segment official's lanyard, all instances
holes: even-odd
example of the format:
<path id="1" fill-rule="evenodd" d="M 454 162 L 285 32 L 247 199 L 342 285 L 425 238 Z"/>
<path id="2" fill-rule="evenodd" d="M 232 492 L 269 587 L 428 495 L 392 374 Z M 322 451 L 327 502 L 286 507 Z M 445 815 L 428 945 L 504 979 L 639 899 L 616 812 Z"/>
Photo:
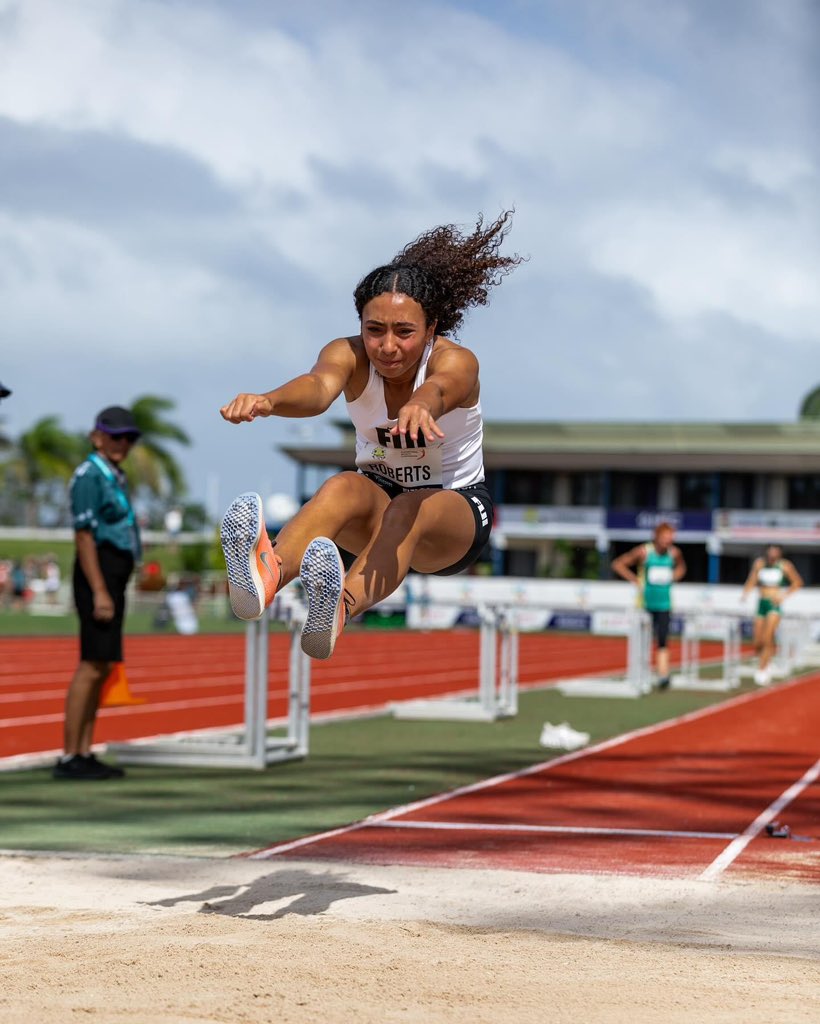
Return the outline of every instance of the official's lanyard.
<path id="1" fill-rule="evenodd" d="M 134 526 L 136 521 L 135 514 L 129 498 L 117 476 L 106 462 L 96 453 L 89 455 L 89 461 L 93 462 L 97 467 L 109 481 L 113 482 L 120 503 L 127 513 L 127 520 L 129 525 Z"/>

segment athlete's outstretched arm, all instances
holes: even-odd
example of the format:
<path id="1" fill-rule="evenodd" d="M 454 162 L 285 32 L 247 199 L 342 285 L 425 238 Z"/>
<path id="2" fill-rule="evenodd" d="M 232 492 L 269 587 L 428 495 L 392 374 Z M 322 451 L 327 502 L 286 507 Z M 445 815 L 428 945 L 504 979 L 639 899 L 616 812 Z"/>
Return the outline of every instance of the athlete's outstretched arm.
<path id="1" fill-rule="evenodd" d="M 398 412 L 397 425 L 391 430 L 394 435 L 408 433 L 415 442 L 420 431 L 428 441 L 432 442 L 445 436 L 436 421 L 445 414 L 461 406 L 473 405 L 478 401 L 479 385 L 479 364 L 474 354 L 467 349 L 454 348 L 435 355 L 429 366 L 429 372 L 423 384 L 413 392 L 408 401 Z"/>
<path id="2" fill-rule="evenodd" d="M 634 585 L 640 586 L 640 580 L 637 574 L 633 570 L 634 567 L 644 560 L 645 552 L 643 545 L 639 545 L 622 554 L 612 561 L 611 568 L 615 573 Z"/>
<path id="3" fill-rule="evenodd" d="M 340 338 L 331 342 L 322 349 L 316 362 L 308 373 L 302 374 L 279 387 L 264 393 L 242 393 L 220 409 L 223 419 L 233 423 L 250 422 L 256 418 L 274 415 L 285 417 L 312 417 L 325 412 L 342 392 L 353 374 L 356 364 L 356 356 L 348 338 Z"/>

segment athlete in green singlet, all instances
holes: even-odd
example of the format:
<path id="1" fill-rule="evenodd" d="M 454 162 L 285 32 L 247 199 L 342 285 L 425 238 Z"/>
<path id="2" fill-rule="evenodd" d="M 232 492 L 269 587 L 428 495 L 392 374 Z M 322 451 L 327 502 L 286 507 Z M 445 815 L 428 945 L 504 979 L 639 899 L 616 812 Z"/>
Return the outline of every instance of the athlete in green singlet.
<path id="1" fill-rule="evenodd" d="M 668 688 L 670 681 L 669 668 L 668 637 L 670 620 L 672 583 L 679 581 L 685 575 L 686 566 L 680 551 L 673 543 L 676 531 L 670 522 L 662 522 L 657 525 L 651 542 L 639 545 L 615 559 L 612 563 L 613 571 L 639 588 L 641 595 L 641 603 L 651 617 L 656 646 L 656 665 L 659 690 Z"/>
<path id="2" fill-rule="evenodd" d="M 753 679 L 759 685 L 769 685 L 771 678 L 769 666 L 776 649 L 776 632 L 781 619 L 781 608 L 783 600 L 803 585 L 802 579 L 791 562 L 783 558 L 781 548 L 775 544 L 766 548 L 765 555 L 755 560 L 742 592 L 741 600 L 745 600 L 752 589 L 758 588 L 758 602 L 754 623 L 754 643 L 759 659 L 758 668 Z"/>

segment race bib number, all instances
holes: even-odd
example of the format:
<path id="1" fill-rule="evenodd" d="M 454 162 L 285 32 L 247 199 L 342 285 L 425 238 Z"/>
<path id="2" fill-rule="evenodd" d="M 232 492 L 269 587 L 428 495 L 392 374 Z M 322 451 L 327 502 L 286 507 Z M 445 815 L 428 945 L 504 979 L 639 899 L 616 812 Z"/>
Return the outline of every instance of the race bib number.
<path id="1" fill-rule="evenodd" d="M 442 486 L 442 443 L 438 442 L 428 445 L 422 436 L 415 442 L 408 436 L 393 437 L 387 428 L 376 428 L 377 442 L 360 443 L 357 448 L 356 466 L 363 472 L 381 477 L 403 488 L 410 489 L 418 487 Z"/>
<path id="2" fill-rule="evenodd" d="M 669 566 L 652 565 L 647 568 L 647 582 L 653 586 L 665 586 L 673 583 L 673 569 Z"/>

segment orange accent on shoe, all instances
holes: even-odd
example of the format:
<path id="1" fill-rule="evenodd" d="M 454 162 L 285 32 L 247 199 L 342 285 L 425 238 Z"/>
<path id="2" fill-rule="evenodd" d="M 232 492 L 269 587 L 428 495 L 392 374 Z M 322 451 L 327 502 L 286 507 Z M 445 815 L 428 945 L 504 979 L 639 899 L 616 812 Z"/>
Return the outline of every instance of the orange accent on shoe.
<path id="1" fill-rule="evenodd" d="M 256 566 L 264 587 L 265 595 L 264 607 L 268 607 L 272 602 L 280 585 L 282 559 L 274 550 L 264 525 L 262 525 L 261 532 L 256 548 Z"/>

